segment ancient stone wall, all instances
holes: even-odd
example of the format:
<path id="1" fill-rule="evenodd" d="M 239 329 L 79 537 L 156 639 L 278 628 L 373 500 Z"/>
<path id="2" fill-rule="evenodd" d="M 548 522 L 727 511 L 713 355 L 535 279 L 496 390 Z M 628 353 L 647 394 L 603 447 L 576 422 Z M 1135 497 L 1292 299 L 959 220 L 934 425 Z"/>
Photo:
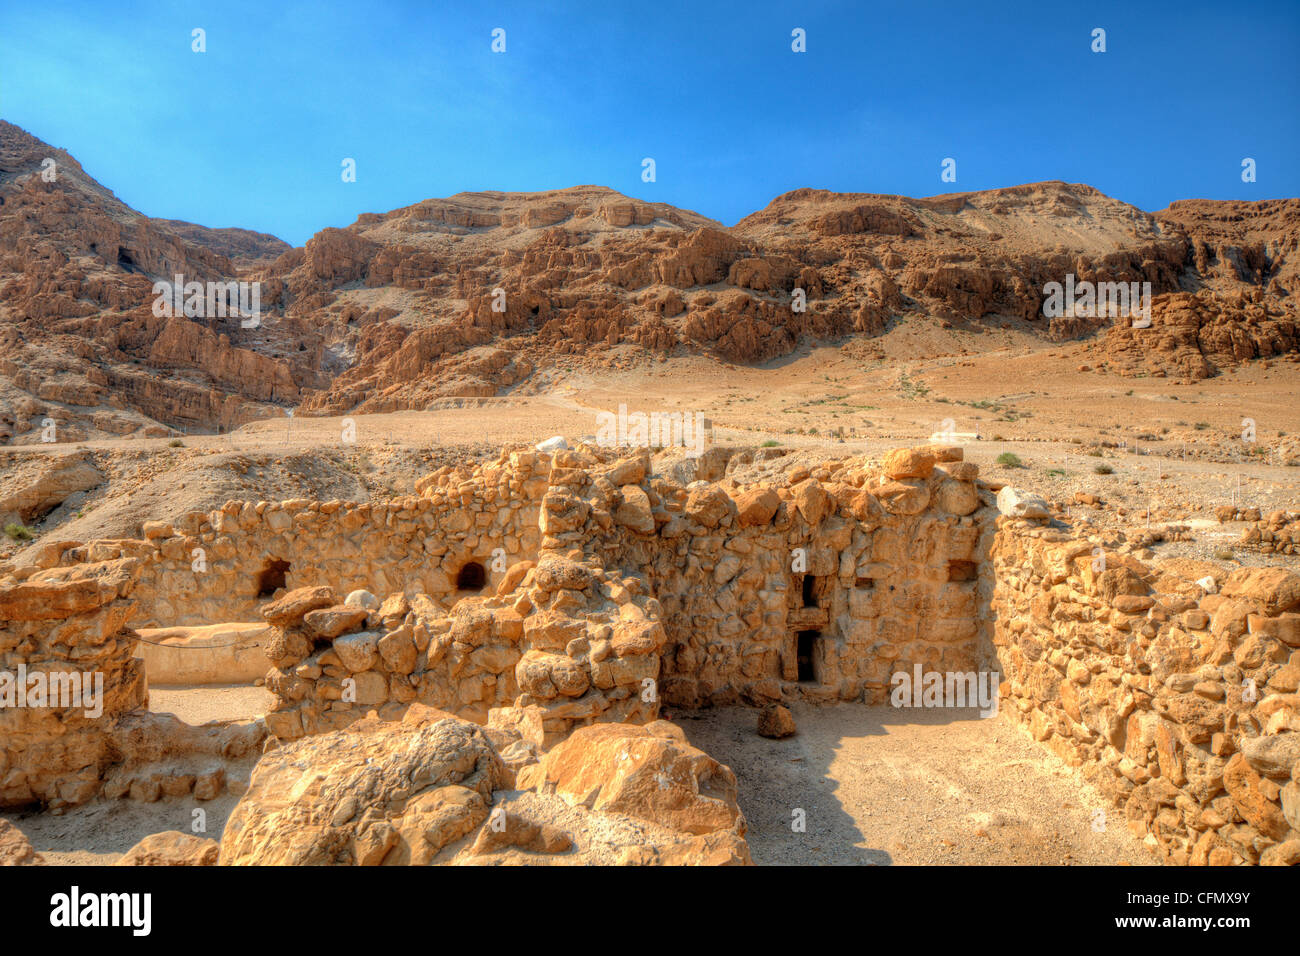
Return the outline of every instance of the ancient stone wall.
<path id="1" fill-rule="evenodd" d="M 40 804 L 56 808 L 83 803 L 99 795 L 154 801 L 165 795 L 193 795 L 202 801 L 217 797 L 227 785 L 225 768 L 231 760 L 252 759 L 267 732 L 260 722 L 241 724 L 227 722 L 193 728 L 171 715 L 149 713 L 145 663 L 135 656 L 139 635 L 127 625 L 137 606 L 134 588 L 141 563 L 133 557 L 39 571 L 23 580 L 0 583 L 0 808 Z"/>
<path id="2" fill-rule="evenodd" d="M 526 725 L 525 736 L 543 747 L 594 721 L 644 722 L 656 718 L 660 702 L 676 707 L 794 699 L 885 701 L 893 672 L 914 668 L 967 673 L 990 661 L 987 560 L 994 500 L 956 449 L 902 451 L 879 466 L 839 461 L 782 487 L 696 482 L 687 487 L 649 474 L 649 457 L 581 448 L 555 453 L 541 505 L 539 557 L 511 564 L 492 595 L 462 597 L 451 609 L 423 594 L 351 595 L 344 604 L 331 588 L 298 589 L 261 610 L 278 628 L 267 685 L 278 697 L 268 721 L 275 735 L 289 739 L 342 727 L 374 708 L 395 717 L 413 700 L 482 722 Z M 517 451 L 501 457 L 506 469 L 533 468 L 537 454 Z M 448 481 L 425 483 L 425 494 L 438 494 Z"/>
<path id="3" fill-rule="evenodd" d="M 499 581 L 507 564 L 535 556 L 538 542 L 538 503 L 545 489 L 549 458 L 525 455 L 467 476 L 441 469 L 421 481 L 420 494 L 377 504 L 336 501 L 228 502 L 219 511 L 190 513 L 173 524 L 145 522 L 142 539 L 50 543 L 39 552 L 35 567 L 45 568 L 130 557 L 139 559 L 137 627 L 159 627 L 259 620 L 258 609 L 280 588 L 326 585 L 344 594 L 359 588 L 383 595 L 399 591 L 455 600 L 458 574 L 470 561 L 482 565 L 487 586 Z"/>
<path id="4" fill-rule="evenodd" d="M 136 635 L 125 626 L 135 606 L 130 597 L 138 562 L 128 559 L 43 572 L 0 591 L 0 807 L 42 802 L 57 806 L 83 802 L 98 791 L 103 770 L 114 760 L 110 729 L 116 717 L 145 704 L 144 668 L 132 656 Z"/>
<path id="5" fill-rule="evenodd" d="M 634 459 L 594 467 L 574 452 L 560 453 L 542 509 L 543 548 L 580 548 L 607 567 L 626 567 L 644 578 L 661 607 L 665 633 L 663 693 L 669 705 L 691 707 L 743 701 L 756 704 L 792 699 L 885 701 L 891 674 L 919 663 L 926 669 L 965 671 L 976 669 L 981 646 L 989 646 L 988 591 L 979 585 L 995 513 L 992 496 L 978 486 L 976 466 L 961 461 L 960 448 L 900 449 L 880 463 L 849 459 L 789 474 L 785 486 L 741 485 L 731 479 L 682 487 L 660 478 L 645 478 Z"/>
<path id="6" fill-rule="evenodd" d="M 262 613 L 277 628 L 268 652 L 274 664 L 266 683 L 278 700 L 266 719 L 271 732 L 284 740 L 339 729 L 376 709 L 381 717 L 396 718 L 414 701 L 481 722 L 511 728 L 538 746 L 550 746 L 576 728 L 598 721 L 645 723 L 658 717 L 659 698 L 656 690 L 664 632 L 657 619 L 657 605 L 638 581 L 553 553 L 514 565 L 494 596 L 462 599 L 449 614 L 426 596 L 394 594 L 380 604 L 368 594 L 350 596 L 343 605 L 327 587 L 297 589 L 264 608 Z"/>
<path id="7" fill-rule="evenodd" d="M 995 639 L 1007 709 L 1039 741 L 1085 772 L 1121 811 L 1098 825 L 1126 824 L 1164 858 L 1177 864 L 1300 863 L 1300 732 L 1300 576 L 1280 568 L 1243 568 L 1228 574 L 1210 564 L 1178 570 L 1157 569 L 1114 550 L 1108 543 L 1019 519 L 1001 519 L 993 550 Z"/>

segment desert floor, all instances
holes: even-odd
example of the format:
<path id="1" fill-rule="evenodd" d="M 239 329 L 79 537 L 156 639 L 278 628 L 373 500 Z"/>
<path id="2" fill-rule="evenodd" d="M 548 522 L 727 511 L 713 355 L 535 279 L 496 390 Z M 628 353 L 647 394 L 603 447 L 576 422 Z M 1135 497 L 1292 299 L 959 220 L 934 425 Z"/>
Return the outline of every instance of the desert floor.
<path id="1" fill-rule="evenodd" d="M 951 712 L 842 705 L 792 707 L 799 734 L 777 742 L 755 734 L 757 712 L 743 707 L 669 715 L 686 731 L 689 741 L 732 768 L 738 777 L 740 805 L 750 827 L 747 837 L 755 862 L 761 865 L 1020 864 L 1045 865 L 1156 865 L 1156 860 L 1084 779 L 1001 715 L 982 719 L 976 710 Z M 238 797 L 226 793 L 206 803 L 165 798 L 153 804 L 100 800 L 60 813 L 7 814 L 52 865 L 99 865 L 112 863 L 143 837 L 168 828 L 190 832 L 195 805 L 206 811 L 205 835 L 218 839 Z M 172 713 L 194 725 L 212 719 L 250 719 L 264 711 L 271 697 L 259 687 L 151 688 L 151 710 Z M 794 810 L 804 810 L 805 831 L 792 830 Z M 506 800 L 525 799 L 523 794 L 508 794 Z"/>

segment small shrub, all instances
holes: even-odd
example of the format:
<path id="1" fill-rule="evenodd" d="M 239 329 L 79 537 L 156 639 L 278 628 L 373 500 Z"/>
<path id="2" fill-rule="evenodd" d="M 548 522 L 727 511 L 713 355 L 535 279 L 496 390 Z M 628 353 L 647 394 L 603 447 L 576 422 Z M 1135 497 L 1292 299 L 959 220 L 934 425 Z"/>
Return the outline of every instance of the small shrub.
<path id="1" fill-rule="evenodd" d="M 999 465 L 1010 468 L 1023 468 L 1024 466 L 1021 460 L 1015 454 L 1008 452 L 1004 452 L 997 457 L 996 462 Z"/>
<path id="2" fill-rule="evenodd" d="M 1105 464 L 1100 464 L 1094 467 L 1094 473 L 1100 475 L 1109 475 L 1114 473 L 1114 469 L 1110 466 Z"/>
<path id="3" fill-rule="evenodd" d="M 1215 551 L 1214 556 L 1216 560 L 1228 561 L 1235 560 L 1235 555 L 1233 551 L 1229 549 L 1220 549 Z"/>
<path id="4" fill-rule="evenodd" d="M 770 439 L 763 442 L 760 447 L 776 447 L 780 445 L 780 442 L 774 439 Z"/>
<path id="5" fill-rule="evenodd" d="M 32 530 L 19 523 L 7 523 L 4 528 L 5 534 L 11 539 L 16 541 L 21 540 L 31 540 L 34 536 Z"/>
<path id="6" fill-rule="evenodd" d="M 180 439 L 174 439 L 169 442 L 169 447 L 173 448 L 184 447 L 184 442 Z"/>

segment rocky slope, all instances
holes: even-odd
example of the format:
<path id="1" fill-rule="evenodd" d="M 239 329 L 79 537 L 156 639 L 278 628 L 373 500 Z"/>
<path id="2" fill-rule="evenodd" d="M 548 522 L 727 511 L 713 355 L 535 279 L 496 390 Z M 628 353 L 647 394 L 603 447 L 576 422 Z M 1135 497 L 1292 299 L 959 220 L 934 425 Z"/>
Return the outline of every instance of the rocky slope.
<path id="1" fill-rule="evenodd" d="M 1098 366 L 1129 374 L 1199 379 L 1246 360 L 1296 352 L 1300 345 L 1294 296 L 1300 199 L 1251 203 L 1190 200 L 1150 215 L 1084 185 L 1053 182 L 922 199 L 801 189 L 781 196 L 730 228 L 687 210 L 634 200 L 597 185 L 537 193 L 464 193 L 360 218 L 345 229 L 324 229 L 298 249 L 259 233 L 147 218 L 126 207 L 68 156 L 9 124 L 0 125 L 0 442 L 34 442 L 49 418 L 60 440 L 164 432 L 159 426 L 214 432 L 291 406 L 311 415 L 422 409 L 437 398 L 546 390 L 553 382 L 557 360 L 627 368 L 648 357 L 703 353 L 727 362 L 762 363 L 790 354 L 801 339 L 860 343 L 908 320 L 976 330 L 993 320 L 1022 322 L 1045 340 L 1092 339 Z M 238 279 L 261 282 L 263 323 L 251 330 L 228 318 L 154 317 L 152 282 L 179 273 L 200 281 Z M 1044 286 L 1071 274 L 1081 281 L 1150 282 L 1154 298 L 1151 328 L 1132 328 L 1128 318 L 1043 317 Z M 53 182 L 42 177 L 48 158 L 57 164 Z"/>

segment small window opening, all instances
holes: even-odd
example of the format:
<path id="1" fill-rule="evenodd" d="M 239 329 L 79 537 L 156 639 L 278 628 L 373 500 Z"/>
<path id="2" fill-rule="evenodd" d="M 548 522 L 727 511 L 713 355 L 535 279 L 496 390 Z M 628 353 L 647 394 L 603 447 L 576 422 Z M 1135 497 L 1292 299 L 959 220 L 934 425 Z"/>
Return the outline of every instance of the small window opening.
<path id="1" fill-rule="evenodd" d="M 486 572 L 484 566 L 477 562 L 467 562 L 460 570 L 457 575 L 456 585 L 458 590 L 469 591 L 481 591 L 486 583 Z"/>
<path id="2" fill-rule="evenodd" d="M 286 561 L 273 559 L 268 562 L 260 573 L 258 581 L 258 598 L 272 597 L 276 591 L 282 589 L 286 586 L 286 574 L 291 568 L 290 562 Z"/>
<path id="3" fill-rule="evenodd" d="M 817 607 L 817 599 L 815 593 L 816 578 L 811 575 L 805 575 L 802 582 L 802 598 L 804 607 Z"/>
<path id="4" fill-rule="evenodd" d="M 972 581 L 976 579 L 977 575 L 977 563 L 969 561 L 950 561 L 948 564 L 948 581 Z"/>

